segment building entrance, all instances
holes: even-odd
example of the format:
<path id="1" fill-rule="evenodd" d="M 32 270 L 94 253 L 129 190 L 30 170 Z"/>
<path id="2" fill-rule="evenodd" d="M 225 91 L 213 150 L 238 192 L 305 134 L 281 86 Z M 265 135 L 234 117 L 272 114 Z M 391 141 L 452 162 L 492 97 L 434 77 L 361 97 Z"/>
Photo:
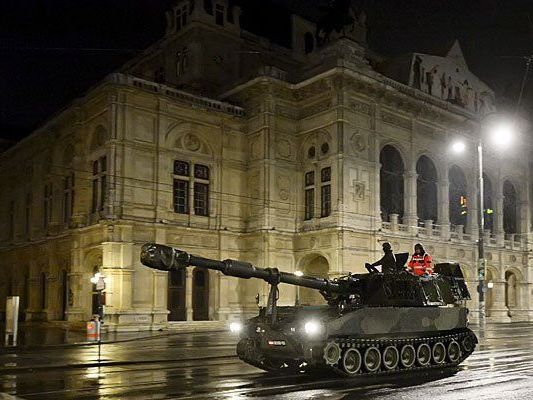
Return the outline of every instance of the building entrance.
<path id="1" fill-rule="evenodd" d="M 184 269 L 172 270 L 168 275 L 168 309 L 170 313 L 168 317 L 169 321 L 186 321 L 186 303 L 185 299 L 186 287 L 186 273 Z"/>

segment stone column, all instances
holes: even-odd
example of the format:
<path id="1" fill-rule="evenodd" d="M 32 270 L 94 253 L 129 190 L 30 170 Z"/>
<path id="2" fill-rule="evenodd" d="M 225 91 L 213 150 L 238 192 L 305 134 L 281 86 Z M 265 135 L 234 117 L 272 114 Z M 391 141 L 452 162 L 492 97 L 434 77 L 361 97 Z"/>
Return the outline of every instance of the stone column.
<path id="1" fill-rule="evenodd" d="M 186 271 L 186 320 L 189 321 L 193 321 L 193 269 L 191 268 L 187 268 Z"/>
<path id="2" fill-rule="evenodd" d="M 519 207 L 520 227 L 519 225 L 520 241 L 520 246 L 521 248 L 525 245 L 527 236 L 530 230 L 530 222 L 529 205 L 529 201 L 525 200 L 520 201 L 518 207 Z"/>
<path id="3" fill-rule="evenodd" d="M 424 220 L 424 228 L 425 226 L 427 236 L 432 236 L 433 234 L 433 220 L 429 219 L 428 220 Z"/>
<path id="4" fill-rule="evenodd" d="M 417 179 L 418 175 L 414 169 L 404 172 L 404 213 L 403 224 L 409 226 L 409 232 L 416 233 L 418 224 L 417 209 Z"/>
<path id="5" fill-rule="evenodd" d="M 389 220 L 391 225 L 391 230 L 393 231 L 397 231 L 398 229 L 399 214 L 390 214 L 389 216 Z"/>
<path id="6" fill-rule="evenodd" d="M 443 240 L 448 240 L 450 236 L 449 204 L 449 186 L 448 167 L 446 166 L 443 171 L 441 178 L 438 184 L 438 206 L 438 223 L 440 226 L 440 235 Z"/>
<path id="7" fill-rule="evenodd" d="M 511 320 L 508 314 L 508 309 L 505 303 L 505 281 L 493 281 L 494 287 L 491 289 L 487 289 L 492 291 L 492 296 L 493 300 L 492 305 L 490 312 L 490 322 L 510 322 Z"/>

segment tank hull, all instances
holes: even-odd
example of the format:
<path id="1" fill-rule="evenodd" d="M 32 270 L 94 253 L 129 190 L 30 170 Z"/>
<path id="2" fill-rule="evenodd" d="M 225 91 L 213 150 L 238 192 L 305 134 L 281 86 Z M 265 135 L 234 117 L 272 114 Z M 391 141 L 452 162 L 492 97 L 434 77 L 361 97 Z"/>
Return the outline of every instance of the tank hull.
<path id="1" fill-rule="evenodd" d="M 398 372 L 417 369 L 442 368 L 458 365 L 473 352 L 477 341 L 475 334 L 467 327 L 467 309 L 462 307 L 363 307 L 340 316 L 330 307 L 280 307 L 280 323 L 274 326 L 262 314 L 248 321 L 237 348 L 237 355 L 244 361 L 259 368 L 273 372 L 286 370 L 303 371 L 326 368 L 344 376 Z M 313 332 L 306 332 L 306 326 L 309 322 L 320 328 Z"/>

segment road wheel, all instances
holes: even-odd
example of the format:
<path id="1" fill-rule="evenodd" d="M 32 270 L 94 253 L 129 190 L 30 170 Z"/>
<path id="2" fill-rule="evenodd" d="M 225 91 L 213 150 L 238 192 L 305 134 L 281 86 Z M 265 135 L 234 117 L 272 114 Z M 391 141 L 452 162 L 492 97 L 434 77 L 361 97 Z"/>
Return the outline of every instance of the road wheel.
<path id="1" fill-rule="evenodd" d="M 444 362 L 446 358 L 446 349 L 443 343 L 442 342 L 438 342 L 433 345 L 432 353 L 432 357 L 434 361 L 436 364 L 440 364 Z"/>
<path id="2" fill-rule="evenodd" d="M 361 368 L 362 362 L 362 358 L 360 352 L 356 349 L 350 347 L 345 353 L 342 359 L 342 366 L 344 371 L 349 375 L 354 375 L 358 374 Z"/>
<path id="3" fill-rule="evenodd" d="M 411 345 L 404 345 L 401 350 L 400 357 L 401 363 L 404 368 L 411 368 L 415 362 L 416 360 L 416 353 L 415 348 Z"/>
<path id="4" fill-rule="evenodd" d="M 394 346 L 387 346 L 383 352 L 383 364 L 384 368 L 388 370 L 392 370 L 396 368 L 398 366 L 399 360 L 399 354 L 397 348 Z"/>
<path id="5" fill-rule="evenodd" d="M 324 350 L 324 358 L 326 362 L 326 364 L 330 365 L 334 365 L 338 363 L 341 357 L 341 350 L 338 344 L 334 342 L 329 342 L 326 346 Z"/>
<path id="6" fill-rule="evenodd" d="M 472 351 L 474 347 L 474 341 L 471 335 L 468 335 L 464 337 L 462 341 L 462 346 L 466 353 L 467 352 L 468 353 Z"/>
<path id="7" fill-rule="evenodd" d="M 418 346 L 418 347 L 416 356 L 418 364 L 422 366 L 424 366 L 428 365 L 431 359 L 431 350 L 428 344 L 424 343 L 423 343 Z"/>
<path id="8" fill-rule="evenodd" d="M 459 359 L 461 355 L 461 351 L 460 346 L 455 340 L 453 340 L 449 343 L 447 352 L 448 354 L 448 359 L 453 363 L 457 362 Z"/>
<path id="9" fill-rule="evenodd" d="M 366 349 L 364 355 L 363 360 L 365 368 L 368 372 L 376 372 L 380 368 L 381 362 L 381 354 L 378 348 L 374 347 L 370 347 Z"/>

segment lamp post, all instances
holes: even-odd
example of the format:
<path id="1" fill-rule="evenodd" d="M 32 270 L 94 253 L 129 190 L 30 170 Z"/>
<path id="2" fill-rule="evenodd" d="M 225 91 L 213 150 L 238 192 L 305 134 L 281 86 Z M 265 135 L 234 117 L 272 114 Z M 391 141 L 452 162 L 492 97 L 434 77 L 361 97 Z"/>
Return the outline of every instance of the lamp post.
<path id="1" fill-rule="evenodd" d="M 300 287 L 298 284 L 296 287 L 296 293 L 295 306 L 299 306 L 300 304 Z M 299 277 L 303 276 L 303 272 L 298 270 L 296 270 L 293 274 Z"/>
<path id="2" fill-rule="evenodd" d="M 486 320 L 485 294 L 487 289 L 485 288 L 486 266 L 486 262 L 484 252 L 484 224 L 485 220 L 484 215 L 484 191 L 483 168 L 483 123 L 488 116 L 493 113 L 487 115 L 479 120 L 479 138 L 477 148 L 478 161 L 479 185 L 478 193 L 479 203 L 478 219 L 479 227 L 478 250 L 478 267 L 477 271 L 478 283 L 477 292 L 478 290 L 478 300 L 479 323 L 481 328 L 484 328 Z M 494 144 L 501 148 L 507 145 L 510 141 L 513 134 L 513 125 L 508 122 L 502 121 L 491 127 L 491 138 Z M 460 153 L 464 152 L 466 148 L 466 144 L 461 141 L 456 141 L 452 146 L 452 150 L 456 153 Z"/>

